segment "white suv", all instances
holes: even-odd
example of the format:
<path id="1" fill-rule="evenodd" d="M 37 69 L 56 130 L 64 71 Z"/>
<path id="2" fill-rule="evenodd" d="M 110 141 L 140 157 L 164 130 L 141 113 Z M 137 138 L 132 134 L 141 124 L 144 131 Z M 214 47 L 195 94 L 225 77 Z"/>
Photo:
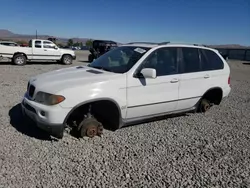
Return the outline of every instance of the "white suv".
<path id="1" fill-rule="evenodd" d="M 106 53 L 87 66 L 78 66 L 57 70 L 39 75 L 30 79 L 22 104 L 23 113 L 27 115 L 37 123 L 37 126 L 47 131 L 53 136 L 62 138 L 65 127 L 68 127 L 77 132 L 79 137 L 87 136 L 91 137 L 102 134 L 103 128 L 115 130 L 125 125 L 143 122 L 165 115 L 187 112 L 205 112 L 213 105 L 219 105 L 222 99 L 228 96 L 231 90 L 230 83 L 230 69 L 227 63 L 217 50 L 202 46 L 196 45 L 164 43 L 158 44 L 136 43 L 130 43 L 118 47 Z"/>

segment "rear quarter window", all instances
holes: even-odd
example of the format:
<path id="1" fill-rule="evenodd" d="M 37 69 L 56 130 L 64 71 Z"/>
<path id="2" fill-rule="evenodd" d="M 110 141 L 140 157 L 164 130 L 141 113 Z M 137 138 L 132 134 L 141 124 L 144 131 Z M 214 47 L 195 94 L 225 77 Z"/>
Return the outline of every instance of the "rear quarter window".
<path id="1" fill-rule="evenodd" d="M 215 70 L 219 70 L 224 68 L 224 64 L 221 58 L 213 51 L 212 50 L 200 49 L 201 53 L 201 60 L 202 70 L 204 71 Z"/>

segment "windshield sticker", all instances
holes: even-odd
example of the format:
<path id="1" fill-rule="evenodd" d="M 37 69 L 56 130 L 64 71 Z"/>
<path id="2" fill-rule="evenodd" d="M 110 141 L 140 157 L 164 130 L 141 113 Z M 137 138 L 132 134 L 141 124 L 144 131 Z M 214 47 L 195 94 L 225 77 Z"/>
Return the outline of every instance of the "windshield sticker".
<path id="1" fill-rule="evenodd" d="M 141 48 L 137 48 L 133 50 L 140 53 L 145 53 L 147 51 Z"/>

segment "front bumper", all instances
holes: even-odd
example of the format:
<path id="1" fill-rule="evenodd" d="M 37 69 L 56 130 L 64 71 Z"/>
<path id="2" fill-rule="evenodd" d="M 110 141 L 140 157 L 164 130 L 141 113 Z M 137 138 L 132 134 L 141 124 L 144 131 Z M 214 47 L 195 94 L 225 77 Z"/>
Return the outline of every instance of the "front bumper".
<path id="1" fill-rule="evenodd" d="M 33 104 L 34 102 L 33 101 L 29 101 L 26 97 L 24 97 L 21 104 L 22 108 L 22 113 L 30 119 L 36 124 L 36 126 L 43 130 L 47 132 L 51 135 L 59 139 L 63 137 L 63 133 L 65 128 L 64 122 L 64 118 L 67 114 L 69 110 L 65 111 L 64 109 L 52 109 L 51 107 L 47 107 L 39 104 L 35 105 Z M 62 118 L 61 119 L 60 121 L 58 117 Z"/>

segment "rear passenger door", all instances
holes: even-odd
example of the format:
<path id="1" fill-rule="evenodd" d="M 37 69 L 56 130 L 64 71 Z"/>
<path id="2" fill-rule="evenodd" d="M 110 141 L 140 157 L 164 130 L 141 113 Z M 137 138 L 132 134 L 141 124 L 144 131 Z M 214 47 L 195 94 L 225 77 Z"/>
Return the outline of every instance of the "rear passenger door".
<path id="1" fill-rule="evenodd" d="M 201 65 L 200 58 L 199 49 L 195 47 L 183 47 L 181 48 L 180 61 L 180 73 L 179 98 L 177 106 L 177 110 L 182 110 L 192 108 L 197 103 L 200 98 L 206 91 L 209 86 L 209 82 L 205 81 L 209 78 L 209 75 L 207 71 L 202 71 L 202 67 Z"/>
<path id="2" fill-rule="evenodd" d="M 224 71 L 224 63 L 220 57 L 213 51 L 208 49 L 199 49 L 200 53 L 201 67 L 202 71 L 206 73 L 206 75 L 207 79 L 205 81 L 206 85 L 210 88 L 225 86 L 227 87 L 228 85 L 228 72 L 226 71 Z"/>
<path id="3" fill-rule="evenodd" d="M 42 41 L 40 40 L 36 40 L 35 39 L 33 48 L 32 51 L 33 49 L 32 59 L 35 60 L 43 60 L 44 58 L 45 52 L 42 47 Z M 30 55 L 32 54 L 28 54 L 28 56 Z"/>

